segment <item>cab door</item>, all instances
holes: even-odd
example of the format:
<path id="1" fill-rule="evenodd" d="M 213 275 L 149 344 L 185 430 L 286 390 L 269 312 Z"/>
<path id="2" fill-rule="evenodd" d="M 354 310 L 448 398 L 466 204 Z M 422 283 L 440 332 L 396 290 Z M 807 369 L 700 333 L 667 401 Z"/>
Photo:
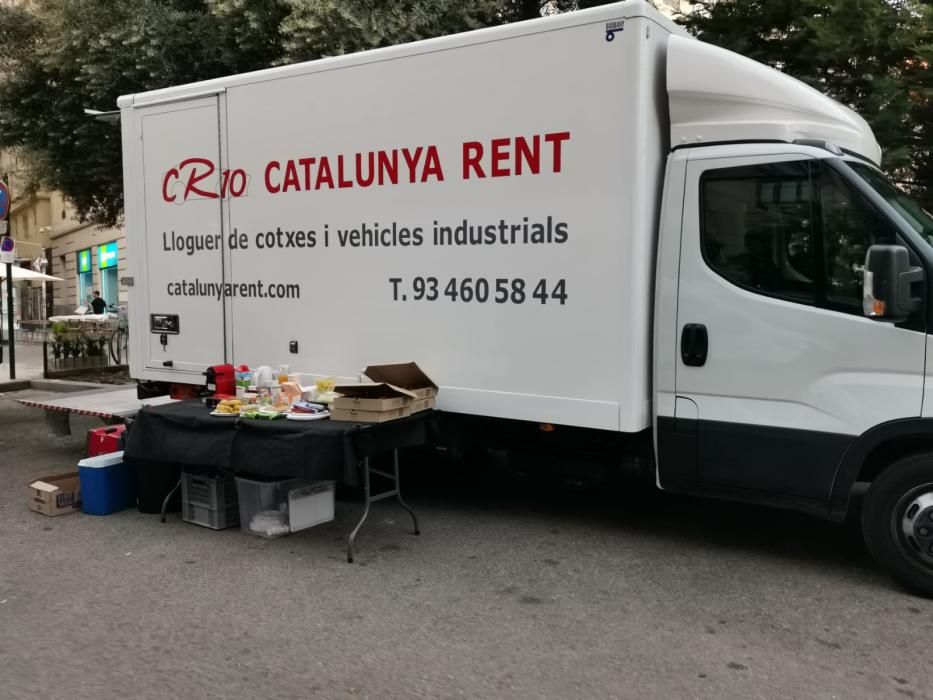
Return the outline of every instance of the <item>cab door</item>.
<path id="1" fill-rule="evenodd" d="M 686 482 L 705 492 L 749 492 L 816 501 L 827 501 L 840 458 L 857 435 L 882 422 L 921 415 L 926 334 L 922 322 L 900 326 L 866 319 L 862 313 L 862 270 L 869 245 L 896 242 L 896 232 L 886 218 L 851 188 L 841 173 L 822 160 L 790 154 L 759 157 L 692 159 L 686 164 L 677 294 L 674 425 L 692 463 Z M 661 486 L 666 482 L 662 459 Z"/>

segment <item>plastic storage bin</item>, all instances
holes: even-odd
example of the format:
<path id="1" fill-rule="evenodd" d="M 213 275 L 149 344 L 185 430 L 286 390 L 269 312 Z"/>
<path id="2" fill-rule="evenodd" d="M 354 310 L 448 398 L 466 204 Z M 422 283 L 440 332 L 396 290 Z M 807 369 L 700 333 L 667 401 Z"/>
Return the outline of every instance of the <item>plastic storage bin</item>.
<path id="1" fill-rule="evenodd" d="M 184 521 L 214 529 L 223 529 L 237 525 L 239 521 L 239 508 L 236 483 L 232 477 L 192 473 L 185 472 L 181 476 L 182 492 L 182 517 Z"/>
<path id="2" fill-rule="evenodd" d="M 295 478 L 287 479 L 263 479 L 259 477 L 236 477 L 241 529 L 245 532 L 271 538 L 302 530 L 334 519 L 335 481 L 306 481 Z"/>
<path id="3" fill-rule="evenodd" d="M 318 481 L 291 488 L 288 494 L 288 512 L 289 526 L 292 533 L 320 524 L 334 520 L 335 510 L 335 481 Z"/>
<path id="4" fill-rule="evenodd" d="M 95 515 L 106 515 L 135 505 L 135 492 L 131 466 L 123 462 L 123 451 L 87 458 L 78 462 L 78 468 L 84 513 Z"/>
<path id="5" fill-rule="evenodd" d="M 248 478 L 235 476 L 238 496 L 240 525 L 242 531 L 268 538 L 273 538 L 288 534 L 290 530 L 288 518 L 288 491 L 299 483 L 298 479 L 275 480 L 258 477 Z"/>

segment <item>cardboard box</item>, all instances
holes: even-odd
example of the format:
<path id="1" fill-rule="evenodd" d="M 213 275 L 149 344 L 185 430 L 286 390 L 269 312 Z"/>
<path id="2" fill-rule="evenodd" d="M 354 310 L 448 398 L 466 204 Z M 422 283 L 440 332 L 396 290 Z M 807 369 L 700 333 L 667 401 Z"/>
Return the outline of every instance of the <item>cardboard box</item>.
<path id="1" fill-rule="evenodd" d="M 404 407 L 415 399 L 408 397 L 380 398 L 368 398 L 337 396 L 332 403 L 332 407 L 337 409 L 365 411 L 385 411 L 392 410 Z"/>
<path id="2" fill-rule="evenodd" d="M 29 484 L 31 495 L 30 506 L 31 510 L 50 516 L 55 516 L 80 511 L 82 506 L 79 475 L 77 471 L 69 473 L 43 477 Z"/>
<path id="3" fill-rule="evenodd" d="M 432 397 L 417 399 L 412 402 L 411 407 L 411 412 L 414 414 L 422 411 L 434 409 L 436 401 L 435 397 Z"/>
<path id="4" fill-rule="evenodd" d="M 356 384 L 336 386 L 334 390 L 338 395 L 332 403 L 332 409 L 371 412 L 393 411 L 407 406 L 417 397 L 411 392 L 387 383 L 375 383 L 373 384 Z"/>
<path id="5" fill-rule="evenodd" d="M 373 365 L 367 367 L 363 373 L 374 382 L 385 383 L 411 392 L 417 400 L 434 397 L 438 394 L 438 386 L 413 362 L 401 364 Z"/>
<path id="6" fill-rule="evenodd" d="M 410 405 L 399 408 L 382 411 L 371 411 L 348 409 L 332 408 L 330 412 L 330 419 L 334 421 L 346 421 L 360 423 L 380 423 L 407 417 L 411 415 L 411 407 Z"/>

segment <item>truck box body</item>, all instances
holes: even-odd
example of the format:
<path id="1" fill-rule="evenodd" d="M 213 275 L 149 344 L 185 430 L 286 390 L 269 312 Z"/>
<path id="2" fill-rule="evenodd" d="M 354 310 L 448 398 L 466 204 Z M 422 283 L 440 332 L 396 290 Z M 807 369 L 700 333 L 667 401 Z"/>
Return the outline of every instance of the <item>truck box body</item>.
<path id="1" fill-rule="evenodd" d="M 667 38 L 674 26 L 635 3 L 245 75 L 122 99 L 131 291 L 133 377 L 199 384 L 205 367 L 225 360 L 252 365 L 285 363 L 304 371 L 354 379 L 366 364 L 414 360 L 441 386 L 437 406 L 445 411 L 635 432 L 651 426 L 650 353 L 654 242 L 668 132 L 663 77 Z M 151 315 L 177 316 L 177 328 L 164 328 Z"/>

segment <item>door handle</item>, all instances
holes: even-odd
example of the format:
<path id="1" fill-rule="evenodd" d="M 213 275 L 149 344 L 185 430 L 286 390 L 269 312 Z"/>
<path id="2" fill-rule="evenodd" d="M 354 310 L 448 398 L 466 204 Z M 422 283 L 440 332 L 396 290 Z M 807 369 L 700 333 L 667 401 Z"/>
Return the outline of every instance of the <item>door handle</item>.
<path id="1" fill-rule="evenodd" d="M 681 354 L 682 360 L 685 365 L 699 367 L 705 365 L 708 352 L 708 333 L 705 324 L 685 324 L 682 332 L 681 343 Z"/>

